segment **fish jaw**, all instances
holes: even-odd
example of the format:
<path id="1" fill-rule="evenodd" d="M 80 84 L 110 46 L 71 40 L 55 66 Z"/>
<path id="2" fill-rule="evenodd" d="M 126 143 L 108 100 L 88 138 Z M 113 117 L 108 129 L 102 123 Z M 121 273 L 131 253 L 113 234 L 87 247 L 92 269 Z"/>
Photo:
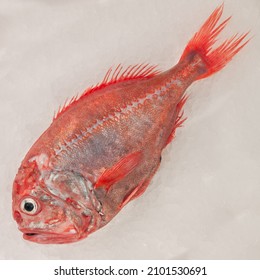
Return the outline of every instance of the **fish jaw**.
<path id="1" fill-rule="evenodd" d="M 90 216 L 86 217 L 76 217 L 76 214 L 71 215 L 71 213 L 67 213 L 69 219 L 66 221 L 57 221 L 55 225 L 50 225 L 46 222 L 40 222 L 22 223 L 18 224 L 18 228 L 23 234 L 23 239 L 33 242 L 43 244 L 58 244 L 75 242 L 81 239 L 86 237 L 89 233 L 88 229 L 90 226 L 92 218 Z M 71 221 L 74 217 L 75 221 Z M 81 225 L 77 224 L 77 221 Z"/>
<path id="2" fill-rule="evenodd" d="M 67 234 L 61 233 L 57 233 L 45 231 L 37 229 L 33 230 L 24 228 L 19 228 L 19 230 L 23 233 L 23 237 L 25 240 L 37 243 L 44 244 L 59 244 L 70 243 L 78 241 L 80 239 L 80 235 L 75 229 L 71 229 L 70 232 L 66 233 Z"/>
<path id="3" fill-rule="evenodd" d="M 43 244 L 57 244 L 70 243 L 75 242 L 81 239 L 86 237 L 90 232 L 88 230 L 90 226 L 92 218 L 90 216 L 82 217 L 77 217 L 74 212 L 73 214 L 68 212 L 67 215 L 70 218 L 66 221 L 57 221 L 56 224 L 50 225 L 46 222 L 42 222 L 20 223 L 18 228 L 23 234 L 23 238 L 28 241 Z M 80 223 L 80 225 L 76 223 Z"/>
<path id="4" fill-rule="evenodd" d="M 69 209 L 69 210 L 58 213 L 57 210 L 54 210 L 54 216 L 50 217 L 50 213 L 47 220 L 46 217 L 48 216 L 43 213 L 38 214 L 34 217 L 28 217 L 24 214 L 19 212 L 16 210 L 13 215 L 18 224 L 18 228 L 23 234 L 23 238 L 29 241 L 39 243 L 54 244 L 67 243 L 74 242 L 80 239 L 81 236 L 84 232 L 81 226 L 83 225 L 85 230 L 88 228 L 91 217 L 81 217 L 72 211 L 74 210 Z M 51 208 L 47 211 L 51 213 Z M 56 213 L 59 214 L 58 218 Z"/>

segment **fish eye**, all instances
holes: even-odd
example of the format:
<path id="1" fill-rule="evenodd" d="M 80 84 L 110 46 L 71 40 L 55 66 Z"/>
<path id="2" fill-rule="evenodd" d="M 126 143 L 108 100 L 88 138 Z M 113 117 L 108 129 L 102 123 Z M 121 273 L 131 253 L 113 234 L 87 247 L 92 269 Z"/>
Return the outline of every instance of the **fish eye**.
<path id="1" fill-rule="evenodd" d="M 20 205 L 21 210 L 26 214 L 32 215 L 36 214 L 36 213 L 38 210 L 38 205 L 36 201 L 34 199 L 30 198 L 26 198 L 24 199 L 23 199 Z"/>

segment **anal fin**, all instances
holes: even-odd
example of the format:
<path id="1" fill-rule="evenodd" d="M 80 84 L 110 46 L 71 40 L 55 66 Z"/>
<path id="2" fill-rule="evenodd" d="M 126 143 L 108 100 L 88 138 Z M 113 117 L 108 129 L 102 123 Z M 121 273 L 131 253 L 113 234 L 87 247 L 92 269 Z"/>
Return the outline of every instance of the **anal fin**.
<path id="1" fill-rule="evenodd" d="M 125 197 L 119 206 L 119 209 L 123 208 L 125 205 L 133 199 L 138 197 L 139 196 L 144 192 L 146 188 L 142 188 L 143 184 L 143 180 L 141 183 L 130 192 L 131 193 L 125 196 Z"/>
<path id="2" fill-rule="evenodd" d="M 142 195 L 145 191 L 150 183 L 150 182 L 159 166 L 161 161 L 161 157 L 158 161 L 158 162 L 154 167 L 152 171 L 149 176 L 144 179 L 131 191 L 127 194 L 119 205 L 119 209 L 121 209 L 127 204 L 134 199 L 135 199 Z"/>
<path id="3" fill-rule="evenodd" d="M 176 131 L 177 128 L 182 127 L 183 124 L 187 118 L 184 117 L 184 111 L 182 110 L 184 105 L 186 102 L 188 98 L 188 96 L 186 95 L 184 95 L 179 102 L 176 107 L 176 111 L 177 117 L 175 121 L 173 129 L 166 143 L 167 146 L 173 139 L 174 139 Z"/>

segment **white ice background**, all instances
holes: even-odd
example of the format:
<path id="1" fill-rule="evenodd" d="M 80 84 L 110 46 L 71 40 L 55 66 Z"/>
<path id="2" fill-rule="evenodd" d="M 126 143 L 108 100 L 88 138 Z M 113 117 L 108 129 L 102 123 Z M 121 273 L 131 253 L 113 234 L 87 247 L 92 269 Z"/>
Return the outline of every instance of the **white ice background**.
<path id="1" fill-rule="evenodd" d="M 161 69 L 167 69 L 177 62 L 187 42 L 209 15 L 223 1 L 189 0 L 27 0 L 0 0 L 0 126 L 1 130 L 0 149 L 0 259 L 260 259 L 260 94 L 259 90 L 260 74 L 260 0 L 225 0 L 224 16 L 234 15 L 221 37 L 223 39 L 236 33 L 251 30 L 252 40 L 232 61 L 225 69 L 211 77 L 194 83 L 187 91 L 191 96 L 185 107 L 185 114 L 188 118 L 183 128 L 178 130 L 176 138 L 164 151 L 161 165 L 145 194 L 125 207 L 107 226 L 78 243 L 61 245 L 41 245 L 24 241 L 11 214 L 11 196 L 13 180 L 23 157 L 38 137 L 50 124 L 54 112 L 65 99 L 81 92 L 87 87 L 100 81 L 109 67 L 121 63 L 125 65 L 147 62 L 159 65 Z"/>

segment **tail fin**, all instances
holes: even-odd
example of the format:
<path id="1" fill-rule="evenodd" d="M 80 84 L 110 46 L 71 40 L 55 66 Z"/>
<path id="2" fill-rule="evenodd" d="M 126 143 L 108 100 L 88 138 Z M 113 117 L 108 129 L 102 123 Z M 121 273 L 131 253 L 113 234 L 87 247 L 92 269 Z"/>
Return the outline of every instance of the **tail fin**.
<path id="1" fill-rule="evenodd" d="M 237 53 L 249 42 L 249 40 L 245 41 L 244 40 L 248 34 L 248 33 L 243 34 L 239 36 L 237 34 L 226 40 L 219 46 L 213 50 L 212 48 L 214 44 L 217 40 L 217 37 L 225 27 L 231 17 L 228 18 L 218 25 L 217 25 L 223 12 L 223 4 L 217 8 L 216 8 L 199 30 L 193 37 L 189 42 L 184 51 L 181 57 L 182 60 L 185 57 L 191 52 L 198 52 L 206 65 L 207 71 L 198 77 L 197 79 L 201 79 L 209 76 L 222 69 L 233 57 Z"/>

